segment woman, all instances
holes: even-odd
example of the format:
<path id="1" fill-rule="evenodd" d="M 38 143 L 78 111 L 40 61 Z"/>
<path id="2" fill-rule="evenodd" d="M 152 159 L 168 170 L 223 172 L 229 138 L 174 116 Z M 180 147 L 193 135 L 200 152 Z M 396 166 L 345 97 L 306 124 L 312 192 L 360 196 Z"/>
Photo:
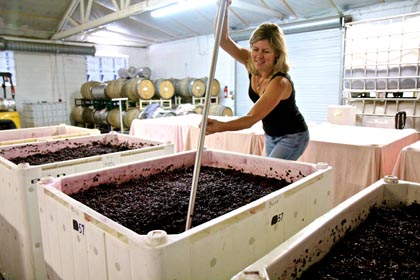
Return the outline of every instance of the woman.
<path id="1" fill-rule="evenodd" d="M 262 120 L 265 133 L 266 155 L 270 157 L 292 160 L 297 160 L 303 153 L 309 143 L 309 132 L 303 116 L 296 105 L 294 88 L 293 83 L 288 73 L 290 67 L 287 57 L 287 52 L 284 35 L 278 25 L 270 23 L 263 23 L 254 31 L 250 39 L 250 50 L 240 46 L 228 36 L 228 14 L 226 11 L 226 17 L 222 28 L 220 46 L 235 59 L 246 67 L 250 78 L 249 97 L 255 103 L 246 115 L 231 121 L 223 122 L 208 118 L 205 135 L 219 132 L 245 129 Z"/>

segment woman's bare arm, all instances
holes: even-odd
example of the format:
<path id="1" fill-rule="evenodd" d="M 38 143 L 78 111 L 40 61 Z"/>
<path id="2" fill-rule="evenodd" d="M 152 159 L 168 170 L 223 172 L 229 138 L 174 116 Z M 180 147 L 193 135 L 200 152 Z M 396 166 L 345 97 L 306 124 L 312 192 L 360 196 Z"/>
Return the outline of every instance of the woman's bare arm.
<path id="1" fill-rule="evenodd" d="M 276 77 L 270 82 L 265 91 L 265 92 L 249 111 L 247 115 L 241 117 L 234 120 L 225 122 L 219 121 L 209 118 L 207 122 L 206 131 L 207 135 L 218 132 L 230 131 L 234 131 L 249 128 L 253 125 L 267 116 L 278 104 L 282 100 L 286 99 L 290 96 L 292 89 L 290 82 L 288 79 L 281 77 Z"/>
<path id="2" fill-rule="evenodd" d="M 220 47 L 224 50 L 236 60 L 241 63 L 245 65 L 250 56 L 250 52 L 249 50 L 242 47 L 231 39 L 229 35 L 228 25 L 229 27 L 228 18 L 228 11 L 226 11 L 221 32 Z M 219 22 L 218 21 L 217 17 L 215 22 Z"/>

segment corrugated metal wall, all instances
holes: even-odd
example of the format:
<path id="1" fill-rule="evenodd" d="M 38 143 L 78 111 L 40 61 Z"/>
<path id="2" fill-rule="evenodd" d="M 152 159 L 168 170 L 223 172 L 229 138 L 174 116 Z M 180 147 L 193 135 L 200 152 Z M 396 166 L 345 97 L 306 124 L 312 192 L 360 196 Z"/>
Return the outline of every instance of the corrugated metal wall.
<path id="1" fill-rule="evenodd" d="M 338 29 L 327 30 L 287 35 L 286 39 L 288 43 L 289 53 L 293 64 L 293 68 L 290 73 L 295 83 L 296 95 L 297 103 L 307 122 L 326 122 L 328 115 L 328 105 L 338 105 L 340 102 L 339 98 L 341 95 L 341 82 L 342 36 L 342 30 Z"/>
<path id="2" fill-rule="evenodd" d="M 339 104 L 341 77 L 342 39 L 342 31 L 338 29 L 317 31 L 286 35 L 289 56 L 292 63 L 292 70 L 289 72 L 295 85 L 297 103 L 307 122 L 323 122 L 327 121 L 328 111 L 327 105 Z M 236 108 L 237 115 L 243 115 L 247 113 L 252 105 L 247 93 L 248 89 L 249 81 L 245 68 L 242 64 L 237 63 L 236 72 L 237 81 L 236 86 L 237 91 Z M 241 46 L 248 46 L 248 41 L 240 41 Z"/>

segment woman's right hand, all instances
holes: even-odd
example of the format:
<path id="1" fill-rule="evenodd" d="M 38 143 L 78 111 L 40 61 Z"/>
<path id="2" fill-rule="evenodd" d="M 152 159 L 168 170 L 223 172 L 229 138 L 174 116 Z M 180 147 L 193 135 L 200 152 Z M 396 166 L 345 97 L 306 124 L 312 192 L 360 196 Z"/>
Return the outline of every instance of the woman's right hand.
<path id="1" fill-rule="evenodd" d="M 207 121 L 205 134 L 208 135 L 218 132 L 218 126 L 219 122 L 216 120 L 208 118 Z M 199 128 L 200 127 L 201 130 L 202 125 L 200 122 Z"/>

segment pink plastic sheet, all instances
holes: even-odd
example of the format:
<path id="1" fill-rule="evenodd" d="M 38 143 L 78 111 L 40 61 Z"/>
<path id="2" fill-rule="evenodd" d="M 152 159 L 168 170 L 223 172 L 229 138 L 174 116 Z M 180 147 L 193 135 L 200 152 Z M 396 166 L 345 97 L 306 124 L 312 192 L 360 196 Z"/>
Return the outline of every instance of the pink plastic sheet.
<path id="1" fill-rule="evenodd" d="M 398 156 L 400 152 L 404 147 L 413 143 L 419 140 L 419 136 L 416 130 L 412 129 L 399 130 L 395 129 L 324 124 L 310 126 L 310 134 L 311 140 L 306 151 L 298 160 L 311 163 L 325 162 L 333 167 L 333 176 L 334 200 L 336 205 L 346 199 L 368 186 L 387 175 L 391 175 Z"/>
<path id="2" fill-rule="evenodd" d="M 179 116 L 151 119 L 133 120 L 130 130 L 130 134 L 136 136 L 148 139 L 161 139 L 158 141 L 170 141 L 174 143 L 176 152 L 180 152 L 184 151 L 193 150 L 197 148 L 200 131 L 199 125 L 202 119 L 202 115 L 196 114 Z M 264 133 L 262 129 L 262 125 L 260 122 L 248 129 L 237 131 L 218 133 L 206 136 L 204 147 L 211 149 L 223 150 L 248 154 L 261 155 L 265 155 Z M 222 121 L 231 119 L 236 117 L 231 117 L 211 116 L 211 118 L 217 119 Z"/>
<path id="3" fill-rule="evenodd" d="M 407 181 L 420 183 L 420 174 L 419 170 L 420 160 L 420 141 L 418 141 L 402 149 L 398 157 L 392 173 L 392 175 L 397 176 L 399 179 Z"/>

